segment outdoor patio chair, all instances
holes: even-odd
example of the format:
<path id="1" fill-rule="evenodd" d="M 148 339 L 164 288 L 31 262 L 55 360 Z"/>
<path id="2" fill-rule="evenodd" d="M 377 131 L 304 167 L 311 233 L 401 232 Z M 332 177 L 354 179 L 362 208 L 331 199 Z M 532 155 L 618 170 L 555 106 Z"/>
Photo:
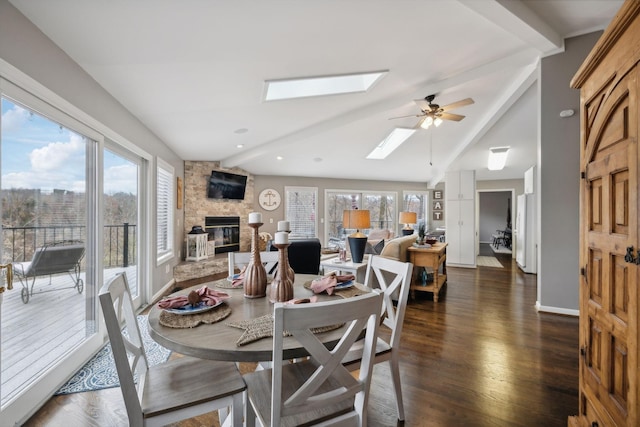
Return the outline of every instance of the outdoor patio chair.
<path id="1" fill-rule="evenodd" d="M 83 243 L 79 241 L 61 241 L 59 242 L 51 243 L 36 249 L 32 257 L 31 261 L 13 263 L 13 270 L 14 276 L 18 278 L 22 284 L 21 297 L 24 304 L 28 303 L 30 298 L 34 293 L 34 287 L 36 278 L 44 276 L 49 276 L 49 286 L 52 286 L 52 276 L 55 274 L 68 273 L 73 281 L 74 285 L 70 287 L 56 287 L 52 289 L 40 289 L 39 293 L 71 288 L 75 288 L 81 294 L 85 285 L 80 275 L 80 263 L 85 253 L 85 247 Z"/>

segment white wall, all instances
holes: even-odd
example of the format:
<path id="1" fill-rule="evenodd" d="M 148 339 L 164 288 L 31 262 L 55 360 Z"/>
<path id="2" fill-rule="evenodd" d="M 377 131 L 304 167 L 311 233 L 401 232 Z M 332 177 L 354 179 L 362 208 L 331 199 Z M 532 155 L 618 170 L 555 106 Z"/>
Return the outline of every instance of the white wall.
<path id="1" fill-rule="evenodd" d="M 183 161 L 177 156 L 156 136 L 111 96 L 76 63 L 60 49 L 6 0 L 0 0 L 0 58 L 50 90 L 151 155 L 160 157 L 174 167 L 177 176 L 183 176 Z M 153 294 L 173 279 L 172 267 L 166 272 L 166 265 L 156 266 L 155 255 L 155 173 L 152 173 L 148 189 L 152 197 L 151 228 L 150 269 Z M 175 244 L 178 249 L 182 241 L 182 225 L 175 225 Z M 177 257 L 167 262 L 172 266 L 178 262 Z M 181 212 L 177 211 L 175 216 L 177 220 L 181 218 Z M 151 167 L 155 169 L 155 163 Z"/>

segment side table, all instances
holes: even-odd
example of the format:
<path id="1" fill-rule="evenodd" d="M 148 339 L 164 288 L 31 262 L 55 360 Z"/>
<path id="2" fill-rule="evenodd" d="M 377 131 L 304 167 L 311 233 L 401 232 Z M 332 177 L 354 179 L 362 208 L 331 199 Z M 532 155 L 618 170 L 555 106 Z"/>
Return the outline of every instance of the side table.
<path id="1" fill-rule="evenodd" d="M 412 277 L 410 290 L 412 298 L 415 298 L 415 291 L 421 291 L 433 292 L 434 296 L 434 302 L 438 302 L 439 292 L 446 283 L 447 278 L 446 273 L 446 248 L 448 244 L 439 242 L 434 244 L 430 248 L 410 247 L 408 249 L 409 258 L 414 267 Z M 419 280 L 420 269 L 415 267 L 431 268 L 433 275 L 433 282 L 422 285 Z M 442 267 L 442 272 L 440 273 L 440 267 Z"/>
<path id="2" fill-rule="evenodd" d="M 352 274 L 356 276 L 356 282 L 364 284 L 368 259 L 365 257 L 362 263 L 355 263 L 352 261 L 338 262 L 338 257 L 322 260 L 320 265 L 326 275 L 327 271 L 336 270 L 342 273 L 348 273 Z"/>

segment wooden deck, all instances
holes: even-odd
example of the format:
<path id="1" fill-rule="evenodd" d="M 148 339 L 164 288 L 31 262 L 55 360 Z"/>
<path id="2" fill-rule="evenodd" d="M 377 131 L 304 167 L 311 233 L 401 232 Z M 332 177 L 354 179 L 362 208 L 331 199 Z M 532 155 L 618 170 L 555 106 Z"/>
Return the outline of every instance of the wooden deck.
<path id="1" fill-rule="evenodd" d="M 96 306 L 87 302 L 87 284 L 83 272 L 80 276 L 84 283 L 84 289 L 81 294 L 74 286 L 74 279 L 68 274 L 53 275 L 50 284 L 49 277 L 40 277 L 35 280 L 34 292 L 27 304 L 23 303 L 21 296 L 23 286 L 17 277 L 14 282 L 14 289 L 5 293 L 1 312 L 2 317 L 1 321 L 2 329 L 0 346 L 2 359 L 0 376 L 3 402 L 13 397 L 26 384 L 46 370 L 49 365 L 60 359 L 82 343 L 85 338 L 96 331 Z M 126 270 L 130 285 L 136 284 L 136 266 L 105 270 L 105 281 L 122 271 Z"/>

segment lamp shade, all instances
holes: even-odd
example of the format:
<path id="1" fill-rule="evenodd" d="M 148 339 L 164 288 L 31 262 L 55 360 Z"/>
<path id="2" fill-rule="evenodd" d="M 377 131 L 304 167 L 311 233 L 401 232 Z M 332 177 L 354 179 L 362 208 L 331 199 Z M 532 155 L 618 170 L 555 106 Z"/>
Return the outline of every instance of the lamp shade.
<path id="1" fill-rule="evenodd" d="M 353 210 L 345 210 L 343 213 L 343 227 L 346 229 L 354 229 L 358 230 L 370 228 L 370 210 L 361 210 L 355 209 Z"/>
<path id="2" fill-rule="evenodd" d="M 399 217 L 399 222 L 402 224 L 413 224 L 417 223 L 417 213 L 415 212 L 400 212 Z"/>
<path id="3" fill-rule="evenodd" d="M 370 228 L 370 210 L 355 210 L 344 210 L 343 215 L 343 227 L 346 229 L 356 229 L 356 232 L 348 236 L 349 244 L 353 262 L 357 263 L 361 263 L 363 259 L 367 239 L 366 235 L 360 232 L 361 229 Z"/>

